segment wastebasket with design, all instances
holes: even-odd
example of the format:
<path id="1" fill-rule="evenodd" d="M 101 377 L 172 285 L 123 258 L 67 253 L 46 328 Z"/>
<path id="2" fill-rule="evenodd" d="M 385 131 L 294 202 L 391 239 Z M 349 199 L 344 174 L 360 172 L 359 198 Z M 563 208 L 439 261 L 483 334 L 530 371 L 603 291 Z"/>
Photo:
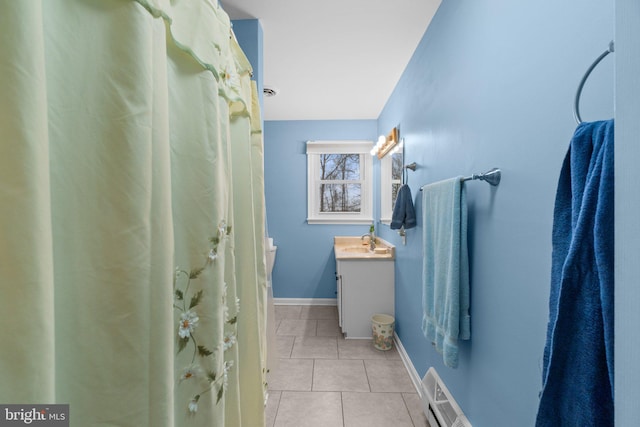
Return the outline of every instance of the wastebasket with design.
<path id="1" fill-rule="evenodd" d="M 384 314 L 376 314 L 371 317 L 373 336 L 373 344 L 376 349 L 385 351 L 390 350 L 393 346 L 393 340 L 395 320 L 392 316 Z"/>

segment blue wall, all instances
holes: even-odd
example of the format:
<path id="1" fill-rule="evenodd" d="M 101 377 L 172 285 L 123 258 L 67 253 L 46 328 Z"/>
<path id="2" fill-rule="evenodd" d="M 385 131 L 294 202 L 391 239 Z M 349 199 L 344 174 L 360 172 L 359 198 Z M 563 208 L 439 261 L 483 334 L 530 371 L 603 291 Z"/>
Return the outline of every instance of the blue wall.
<path id="1" fill-rule="evenodd" d="M 504 177 L 497 189 L 478 181 L 468 183 L 472 340 L 461 345 L 460 366 L 455 370 L 444 367 L 441 357 L 424 338 L 421 331 L 421 218 L 418 227 L 407 232 L 407 246 L 402 246 L 396 233 L 383 226 L 378 234 L 397 245 L 396 276 L 396 306 L 397 332 L 420 376 L 434 366 L 475 427 L 533 426 L 541 383 L 541 370 L 548 309 L 553 201 L 561 164 L 575 126 L 572 115 L 573 96 L 583 73 L 613 37 L 614 24 L 613 3 L 593 0 L 567 1 L 444 0 L 378 121 L 378 130 L 382 133 L 399 124 L 405 142 L 407 162 L 417 161 L 419 169 L 409 177 L 418 217 L 422 215 L 419 187 L 430 182 L 500 167 Z M 581 103 L 583 120 L 606 119 L 613 116 L 613 61 L 607 58 L 589 79 Z"/>
<path id="2" fill-rule="evenodd" d="M 435 367 L 475 427 L 533 426 L 537 408 L 548 308 L 553 203 L 560 168 L 575 126 L 571 112 L 577 84 L 591 62 L 604 50 L 614 34 L 613 2 L 587 0 L 510 2 L 505 0 L 444 0 L 397 86 L 377 121 L 297 122 L 265 122 L 265 179 L 269 230 L 279 247 L 273 280 L 275 297 L 310 298 L 333 298 L 335 290 L 332 236 L 364 233 L 363 227 L 306 225 L 306 159 L 303 142 L 310 139 L 374 139 L 398 124 L 405 141 L 407 163 L 414 161 L 420 166 L 409 178 L 419 219 L 422 214 L 419 187 L 429 182 L 501 167 L 504 181 L 496 189 L 483 182 L 468 182 L 472 339 L 462 343 L 459 369 L 447 369 L 420 331 L 421 313 L 422 220 L 416 229 L 408 230 L 406 247 L 395 232 L 377 223 L 378 234 L 396 245 L 396 331 L 421 377 L 430 365 Z M 594 72 L 583 92 L 581 111 L 585 121 L 613 117 L 613 61 L 608 58 Z M 377 175 L 380 163 L 374 162 Z"/>
<path id="3" fill-rule="evenodd" d="M 268 231 L 278 248 L 272 277 L 274 298 L 336 298 L 335 263 L 333 251 L 333 236 L 338 235 L 359 235 L 367 232 L 369 227 L 362 225 L 307 225 L 307 171 L 306 140 L 376 140 L 376 120 L 340 121 L 266 121 L 264 131 L 265 185 Z"/>
<path id="4" fill-rule="evenodd" d="M 616 35 L 615 39 L 616 89 L 615 164 L 616 181 L 615 228 L 615 282 L 615 318 L 616 331 L 615 366 L 616 426 L 636 426 L 640 417 L 640 406 L 637 402 L 640 398 L 640 373 L 637 362 L 640 358 L 640 312 L 640 288 L 637 281 L 640 276 L 640 266 L 637 255 L 640 251 L 640 225 L 637 219 L 637 214 L 640 209 L 640 200 L 637 189 L 637 171 L 640 158 L 640 145 L 637 138 L 640 133 L 640 86 L 637 79 L 640 74 L 640 3 L 623 0 L 616 0 Z"/>
<path id="5" fill-rule="evenodd" d="M 263 78 L 264 74 L 263 70 L 264 66 L 263 51 L 263 31 L 259 20 L 255 19 L 247 19 L 245 20 L 233 20 L 232 23 L 234 33 L 239 44 L 253 68 L 253 77 L 252 79 L 256 81 L 261 109 L 263 109 Z"/>

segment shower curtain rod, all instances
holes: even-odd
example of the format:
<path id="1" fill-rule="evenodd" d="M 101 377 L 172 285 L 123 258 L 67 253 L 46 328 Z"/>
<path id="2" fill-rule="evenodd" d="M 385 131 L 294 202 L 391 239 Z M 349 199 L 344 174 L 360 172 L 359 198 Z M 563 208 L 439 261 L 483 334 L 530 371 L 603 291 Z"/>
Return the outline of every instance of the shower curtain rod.
<path id="1" fill-rule="evenodd" d="M 615 51 L 614 46 L 614 40 L 609 43 L 608 49 L 601 54 L 591 65 L 586 72 L 581 80 L 577 90 L 574 102 L 574 117 L 577 123 L 581 125 L 582 121 L 579 110 L 579 104 L 582 90 L 586 81 L 593 70 L 609 53 L 613 53 Z"/>
<path id="2" fill-rule="evenodd" d="M 484 173 L 478 174 L 474 174 L 470 176 L 462 178 L 462 182 L 472 180 L 481 180 L 486 182 L 493 186 L 497 186 L 500 182 L 501 178 L 501 170 L 498 168 L 494 168 Z M 419 189 L 422 191 L 424 186 Z"/>

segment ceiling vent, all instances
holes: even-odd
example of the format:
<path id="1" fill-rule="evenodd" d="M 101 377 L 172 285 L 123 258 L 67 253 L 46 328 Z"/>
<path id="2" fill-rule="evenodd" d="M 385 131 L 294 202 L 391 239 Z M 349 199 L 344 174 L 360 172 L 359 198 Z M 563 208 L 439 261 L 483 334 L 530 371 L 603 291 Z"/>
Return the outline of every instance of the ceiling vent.
<path id="1" fill-rule="evenodd" d="M 273 97 L 277 95 L 277 90 L 274 88 L 264 86 L 263 91 L 264 96 L 269 97 Z"/>

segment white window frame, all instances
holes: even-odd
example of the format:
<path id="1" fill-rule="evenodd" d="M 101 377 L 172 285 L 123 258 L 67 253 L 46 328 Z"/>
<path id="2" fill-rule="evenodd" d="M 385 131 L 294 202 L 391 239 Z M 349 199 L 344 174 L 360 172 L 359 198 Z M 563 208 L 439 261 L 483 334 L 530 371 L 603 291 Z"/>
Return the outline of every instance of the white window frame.
<path id="1" fill-rule="evenodd" d="M 307 141 L 307 153 L 308 212 L 307 223 L 312 224 L 370 224 L 373 220 L 373 161 L 370 152 L 373 147 L 373 141 L 347 141 Z M 320 212 L 320 154 L 360 154 L 360 160 L 361 209 L 360 213 L 350 212 Z"/>
<path id="2" fill-rule="evenodd" d="M 391 223 L 393 213 L 392 196 L 392 185 L 395 183 L 402 184 L 402 179 L 393 179 L 392 174 L 392 160 L 393 154 L 389 153 L 380 160 L 380 201 L 381 223 L 388 225 Z"/>

